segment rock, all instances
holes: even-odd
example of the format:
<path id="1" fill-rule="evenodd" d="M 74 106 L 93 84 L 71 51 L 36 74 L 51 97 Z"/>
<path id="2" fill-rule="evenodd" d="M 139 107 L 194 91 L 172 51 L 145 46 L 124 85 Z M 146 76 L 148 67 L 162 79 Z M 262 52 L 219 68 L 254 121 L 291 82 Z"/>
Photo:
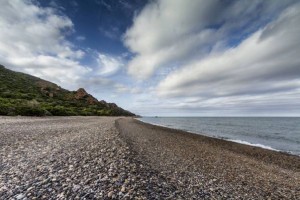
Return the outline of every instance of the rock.
<path id="1" fill-rule="evenodd" d="M 79 118 L 75 117 L 69 118 L 62 117 L 57 120 L 43 121 L 46 126 L 42 129 L 50 129 L 42 131 L 38 128 L 36 133 L 29 130 L 23 133 L 16 131 L 20 138 L 16 137 L 15 143 L 21 147 L 13 149 L 9 146 L 0 150 L 0 156 L 7 155 L 12 155 L 11 161 L 5 156 L 3 162 L 9 164 L 3 175 L 10 179 L 3 179 L 0 172 L 0 199 L 53 199 L 234 199 L 238 198 L 243 199 L 259 199 L 261 194 L 255 194 L 257 186 L 247 189 L 247 185 L 241 182 L 233 188 L 223 183 L 217 175 L 205 177 L 202 173 L 193 173 L 185 168 L 179 168 L 174 165 L 175 171 L 167 170 L 156 171 L 151 168 L 151 163 L 139 162 L 140 157 L 136 156 L 135 152 L 128 149 L 125 142 L 118 137 L 118 133 L 113 127 L 101 122 L 112 119 L 104 118 Z M 279 196 L 285 199 L 292 199 L 292 195 L 297 196 L 297 190 L 294 188 L 282 191 Z M 264 186 L 277 193 L 269 193 L 260 199 L 275 198 L 280 189 Z M 28 139 L 28 147 L 21 142 L 25 134 Z M 2 125 L 0 116 L 0 137 L 6 125 Z M 26 124 L 22 124 L 21 131 L 26 130 Z M 24 153 L 28 161 L 22 158 Z M 41 135 L 42 140 L 40 142 L 38 136 Z M 76 124 L 70 124 L 75 120 Z M 240 191 L 245 192 L 239 195 Z M 70 126 L 68 130 L 65 126 Z M 32 135 L 34 140 L 30 139 Z"/>
<path id="2" fill-rule="evenodd" d="M 8 188 L 5 186 L 1 187 L 0 186 L 0 191 L 6 191 Z"/>
<path id="3" fill-rule="evenodd" d="M 113 191 L 110 191 L 107 196 L 110 198 L 113 196 Z"/>
<path id="4" fill-rule="evenodd" d="M 73 185 L 73 189 L 72 187 L 73 192 L 76 192 L 80 189 L 80 185 Z"/>
<path id="5" fill-rule="evenodd" d="M 15 198 L 18 200 L 24 199 L 25 197 L 25 195 L 21 193 L 22 194 L 18 194 Z"/>
<path id="6" fill-rule="evenodd" d="M 75 99 L 77 100 L 86 99 L 89 105 L 90 104 L 94 104 L 98 103 L 98 100 L 91 95 L 86 92 L 85 89 L 81 88 L 80 88 L 76 91 L 75 95 Z"/>
<path id="7" fill-rule="evenodd" d="M 123 194 L 126 190 L 126 187 L 124 186 L 122 186 L 121 191 Z"/>
<path id="8" fill-rule="evenodd" d="M 75 98 L 76 99 L 81 99 L 87 96 L 88 96 L 88 94 L 85 90 L 84 88 L 80 88 L 76 91 Z"/>
<path id="9" fill-rule="evenodd" d="M 59 198 L 64 198 L 64 193 L 63 192 L 59 194 L 56 196 Z"/>

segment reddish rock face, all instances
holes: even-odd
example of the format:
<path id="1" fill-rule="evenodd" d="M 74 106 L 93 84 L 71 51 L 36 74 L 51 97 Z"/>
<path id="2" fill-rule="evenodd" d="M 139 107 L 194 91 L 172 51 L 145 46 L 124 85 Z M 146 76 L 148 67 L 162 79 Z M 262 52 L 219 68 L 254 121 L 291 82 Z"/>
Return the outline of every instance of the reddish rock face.
<path id="1" fill-rule="evenodd" d="M 89 103 L 87 104 L 94 104 L 98 103 L 98 100 L 91 95 L 86 92 L 85 90 L 86 89 L 80 88 L 76 91 L 75 95 L 75 99 L 79 100 L 84 99 Z"/>
<path id="2" fill-rule="evenodd" d="M 75 99 L 79 100 L 77 99 L 82 99 L 88 96 L 88 93 L 82 88 L 80 88 L 76 91 L 75 98 Z"/>
<path id="3" fill-rule="evenodd" d="M 98 103 L 97 99 L 93 98 L 95 97 L 89 96 L 87 99 L 88 104 L 94 104 Z"/>

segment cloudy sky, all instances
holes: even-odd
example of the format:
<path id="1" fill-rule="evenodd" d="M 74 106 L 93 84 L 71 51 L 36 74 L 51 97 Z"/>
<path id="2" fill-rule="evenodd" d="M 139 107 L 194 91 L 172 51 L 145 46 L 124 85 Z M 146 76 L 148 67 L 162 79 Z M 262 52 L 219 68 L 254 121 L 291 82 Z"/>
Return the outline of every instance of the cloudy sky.
<path id="1" fill-rule="evenodd" d="M 68 1 L 56 0 L 0 0 L 0 63 L 10 69 L 31 74 L 56 83 L 65 88 L 73 90 L 83 87 L 97 98 L 116 103 L 124 108 L 141 115 L 176 116 L 300 116 L 300 3 L 296 0 L 250 0 L 107 0 L 72 0 Z"/>

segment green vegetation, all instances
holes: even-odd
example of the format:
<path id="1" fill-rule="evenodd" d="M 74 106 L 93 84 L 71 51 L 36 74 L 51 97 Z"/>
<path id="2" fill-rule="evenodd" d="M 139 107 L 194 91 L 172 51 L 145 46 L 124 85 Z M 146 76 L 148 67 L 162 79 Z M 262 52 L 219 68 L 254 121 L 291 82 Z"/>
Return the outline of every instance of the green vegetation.
<path id="1" fill-rule="evenodd" d="M 16 115 L 33 116 L 74 116 L 78 115 L 89 116 L 134 116 L 134 114 L 119 107 L 112 103 L 107 103 L 104 101 L 99 101 L 89 94 L 83 89 L 79 89 L 78 91 L 69 91 L 62 88 L 53 83 L 41 79 L 27 74 L 12 71 L 5 68 L 4 66 L 0 65 L 0 115 L 8 115 L 12 116 Z"/>

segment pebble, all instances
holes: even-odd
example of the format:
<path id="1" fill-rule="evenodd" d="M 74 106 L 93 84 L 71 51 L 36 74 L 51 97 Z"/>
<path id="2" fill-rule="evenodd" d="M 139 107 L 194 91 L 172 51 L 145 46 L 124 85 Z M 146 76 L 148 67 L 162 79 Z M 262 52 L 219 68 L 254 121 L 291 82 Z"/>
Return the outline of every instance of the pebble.
<path id="1" fill-rule="evenodd" d="M 107 196 L 110 198 L 113 196 L 113 191 L 110 191 Z"/>
<path id="2" fill-rule="evenodd" d="M 123 194 L 126 190 L 126 187 L 124 186 L 122 186 L 121 191 Z"/>
<path id="3" fill-rule="evenodd" d="M 190 163 L 183 168 L 179 168 L 179 165 L 175 165 L 177 161 L 173 161 L 176 171 L 168 170 L 155 170 L 151 165 L 136 154 L 135 149 L 125 140 L 115 127 L 114 118 L 110 117 L 73 117 L 29 118 L 23 117 L 17 118 L 0 118 L 0 156 L 5 164 L 0 163 L 0 183 L 0 199 L 91 199 L 105 199 L 110 198 L 119 199 L 233 199 L 239 196 L 246 197 L 239 193 L 248 186 L 235 187 L 231 188 L 225 184 L 216 186 L 221 179 L 212 177 L 207 180 L 202 173 L 191 173 L 193 167 Z M 260 199 L 260 195 L 254 196 L 255 191 L 244 191 L 249 193 L 246 199 Z M 178 159 L 170 156 L 159 164 L 165 165 L 170 159 Z M 155 146 L 160 153 L 155 155 L 170 155 Z M 290 190 L 294 195 L 298 190 Z M 2 123 L 7 119 L 10 123 Z M 22 145 L 22 149 L 17 147 Z"/>
<path id="4" fill-rule="evenodd" d="M 15 199 L 16 198 L 18 200 L 24 199 L 25 197 L 25 195 L 21 193 L 21 194 L 16 195 Z"/>

